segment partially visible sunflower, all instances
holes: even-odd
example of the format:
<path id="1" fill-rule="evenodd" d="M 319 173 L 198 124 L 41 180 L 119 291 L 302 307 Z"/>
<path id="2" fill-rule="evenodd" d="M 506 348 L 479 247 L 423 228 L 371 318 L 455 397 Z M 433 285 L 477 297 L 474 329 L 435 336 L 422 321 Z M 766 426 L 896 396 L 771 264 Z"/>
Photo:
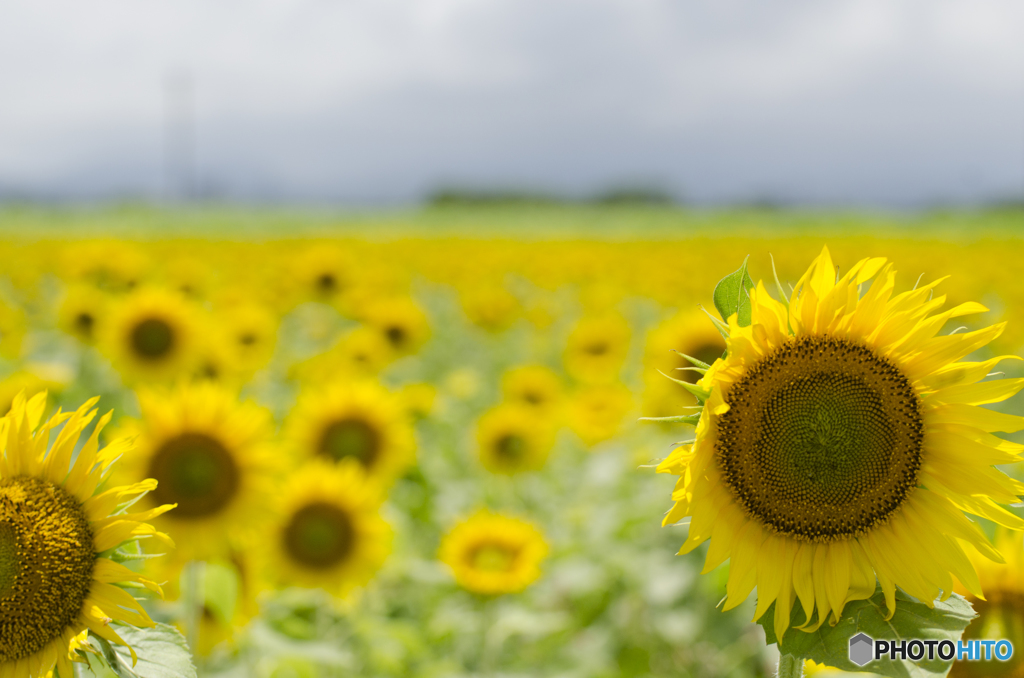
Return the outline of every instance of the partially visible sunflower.
<path id="1" fill-rule="evenodd" d="M 438 558 L 450 567 L 458 585 L 474 593 L 491 596 L 519 592 L 541 577 L 540 565 L 548 553 L 548 545 L 541 531 L 531 523 L 518 519 L 484 511 L 457 524 L 442 540 Z"/>
<path id="2" fill-rule="evenodd" d="M 691 311 L 677 314 L 662 323 L 649 333 L 645 354 L 646 377 L 659 383 L 671 385 L 677 400 L 693 402 L 693 396 L 682 386 L 669 381 L 657 375 L 656 371 L 675 379 L 691 384 L 696 383 L 702 376 L 684 356 L 689 356 L 709 365 L 722 356 L 725 349 L 725 341 L 718 330 L 709 322 L 706 314 L 700 311 Z M 657 389 L 647 389 L 650 395 L 662 393 Z"/>
<path id="3" fill-rule="evenodd" d="M 938 335 L 948 319 L 986 310 L 977 303 L 965 303 L 939 314 L 946 297 L 934 295 L 935 282 L 895 295 L 895 274 L 883 259 L 863 259 L 840 278 L 826 248 L 794 287 L 790 300 L 773 300 L 762 283 L 750 290 L 751 324 L 741 327 L 736 314 L 728 318 L 727 356 L 717 361 L 695 386 L 706 400 L 692 445 L 677 449 L 659 465 L 659 471 L 680 475 L 665 525 L 692 516 L 683 554 L 710 540 L 705 572 L 730 559 L 725 610 L 737 606 L 757 587 L 756 619 L 775 601 L 774 630 L 780 639 L 790 627 L 792 608 L 798 601 L 808 622 L 800 628 L 814 630 L 827 620 L 837 623 L 847 602 L 869 598 L 879 582 L 891 617 L 897 587 L 926 604 L 951 594 L 956 580 L 980 598 L 980 581 L 964 550 L 969 545 L 996 562 L 1004 560 L 965 511 L 1018 530 L 1024 522 L 998 504 L 1015 503 L 1024 486 L 992 466 L 1019 461 L 1020 446 L 993 436 L 991 432 L 1024 430 L 1024 418 L 978 407 L 1005 400 L 1024 387 L 1024 379 L 983 380 L 1005 356 L 979 362 L 959 362 L 1001 334 L 1002 324 L 960 334 Z"/>
<path id="4" fill-rule="evenodd" d="M 391 550 L 392 530 L 378 513 L 382 498 L 378 486 L 365 476 L 359 465 L 352 460 L 336 465 L 315 459 L 294 473 L 280 495 L 275 522 L 261 543 L 264 576 L 276 585 L 295 585 L 326 590 L 336 595 L 342 595 L 370 581 L 385 560 Z"/>
<path id="5" fill-rule="evenodd" d="M 544 466 L 555 442 L 554 427 L 531 407 L 516 403 L 503 403 L 487 411 L 478 421 L 476 434 L 478 455 L 482 465 L 490 472 L 508 474 L 538 470 Z"/>
<path id="6" fill-rule="evenodd" d="M 301 300 L 317 301 L 338 306 L 344 304 L 346 296 L 352 288 L 354 263 L 348 253 L 335 246 L 322 244 L 309 247 L 293 256 L 289 269 L 294 294 Z"/>
<path id="7" fill-rule="evenodd" d="M 62 254 L 62 260 L 59 269 L 64 279 L 72 281 L 85 282 L 99 289 L 109 292 L 121 293 L 135 288 L 144 278 L 149 263 L 146 255 L 138 246 L 122 240 L 98 240 L 86 242 L 77 242 L 70 244 Z"/>
<path id="8" fill-rule="evenodd" d="M 357 327 L 346 334 L 329 350 L 295 365 L 289 375 L 300 381 L 310 383 L 321 383 L 330 379 L 364 379 L 377 376 L 394 358 L 393 350 L 381 333 L 368 327 Z"/>
<path id="9" fill-rule="evenodd" d="M 197 341 L 196 309 L 177 293 L 156 288 L 137 290 L 127 296 L 113 309 L 110 321 L 105 328 L 102 347 L 126 380 L 171 380 L 185 374 L 194 364 Z"/>
<path id="10" fill-rule="evenodd" d="M 238 304 L 234 304 L 218 313 L 224 328 L 224 333 L 240 367 L 247 372 L 253 372 L 267 365 L 273 355 L 277 341 L 278 319 L 267 306 L 250 301 Z"/>
<path id="11" fill-rule="evenodd" d="M 27 324 L 24 311 L 20 306 L 0 300 L 0 356 L 13 359 L 19 357 L 27 328 Z"/>
<path id="12" fill-rule="evenodd" d="M 502 286 L 491 283 L 485 283 L 478 285 L 469 286 L 461 290 L 460 297 L 463 309 L 470 321 L 481 328 L 490 332 L 500 332 L 511 326 L 520 315 L 522 311 L 519 300 L 510 292 Z"/>
<path id="13" fill-rule="evenodd" d="M 68 286 L 58 311 L 58 327 L 87 344 L 92 344 L 102 332 L 102 327 L 108 316 L 109 301 L 104 293 L 92 286 L 83 284 Z"/>
<path id="14" fill-rule="evenodd" d="M 414 419 L 421 419 L 427 417 L 433 412 L 438 390 L 431 384 L 423 382 L 406 384 L 400 389 L 398 396 L 410 417 Z"/>
<path id="15" fill-rule="evenodd" d="M 620 384 L 590 386 L 580 390 L 573 395 L 567 407 L 567 417 L 570 428 L 589 446 L 611 439 L 619 433 L 625 418 L 632 408 L 633 400 L 629 389 Z"/>
<path id="16" fill-rule="evenodd" d="M 287 436 L 300 459 L 323 459 L 334 462 L 350 459 L 357 461 L 372 479 L 387 485 L 415 462 L 415 440 L 410 419 L 401 402 L 382 386 L 372 382 L 349 382 L 301 395 L 286 422 Z"/>
<path id="17" fill-rule="evenodd" d="M 96 419 L 96 397 L 72 413 L 58 413 L 40 426 L 47 394 L 41 393 L 26 401 L 22 395 L 16 398 L 10 412 L 0 422 L 0 594 L 0 675 L 5 678 L 42 677 L 53 671 L 66 678 L 74 675 L 69 652 L 84 629 L 114 643 L 125 645 L 111 621 L 142 627 L 154 626 L 149 616 L 125 586 L 140 585 L 160 594 L 160 587 L 111 559 L 113 552 L 126 542 L 148 537 L 167 538 L 147 522 L 174 507 L 162 504 L 141 512 L 128 512 L 138 496 L 155 489 L 157 483 L 150 478 L 131 485 L 97 490 L 109 476 L 113 462 L 129 448 L 124 442 L 99 448 L 99 434 L 111 417 L 111 412 L 100 418 L 87 440 L 79 446 L 82 431 Z"/>
<path id="18" fill-rule="evenodd" d="M 596 316 L 585 317 L 578 322 L 568 337 L 564 359 L 566 370 L 573 377 L 582 383 L 609 383 L 617 380 L 629 349 L 631 331 L 628 322 L 619 314 L 604 314 Z"/>
<path id="19" fill-rule="evenodd" d="M 19 393 L 23 393 L 27 399 L 40 393 L 60 393 L 72 379 L 71 375 L 59 369 L 44 369 L 49 366 L 30 366 L 6 376 L 0 382 L 0 416 L 8 412 Z"/>
<path id="20" fill-rule="evenodd" d="M 372 301 L 363 310 L 363 320 L 367 326 L 379 332 L 394 355 L 400 356 L 416 353 L 430 336 L 430 326 L 426 315 L 420 306 L 409 297 L 391 297 Z"/>
<path id="21" fill-rule="evenodd" d="M 957 590 L 969 599 L 977 616 L 966 629 L 963 636 L 965 640 L 1008 640 L 1013 644 L 1014 652 L 1008 661 L 956 661 L 948 675 L 952 678 L 1024 678 L 1024 658 L 1018 648 L 1024 648 L 1024 545 L 1021 533 L 1001 529 L 996 536 L 995 545 L 1005 559 L 1005 563 L 996 563 L 975 553 L 970 553 L 971 560 L 978 573 L 981 587 L 985 595 L 984 600 L 961 587 Z"/>
<path id="22" fill-rule="evenodd" d="M 506 371 L 502 376 L 501 384 L 503 396 L 507 401 L 520 403 L 536 409 L 539 413 L 555 417 L 563 402 L 563 387 L 561 379 L 549 368 L 539 365 L 523 365 Z"/>
<path id="23" fill-rule="evenodd" d="M 157 522 L 159 527 L 173 536 L 180 544 L 173 567 L 191 560 L 226 556 L 234 546 L 245 545 L 262 525 L 280 468 L 272 447 L 271 419 L 268 411 L 252 402 L 240 402 L 235 391 L 207 382 L 179 385 L 173 389 L 148 389 L 138 392 L 142 418 L 123 422 L 116 435 L 136 440 L 137 448 L 125 456 L 118 470 L 118 477 L 127 482 L 137 482 L 142 478 L 155 478 L 160 485 L 142 501 L 146 504 L 176 503 L 179 509 Z"/>

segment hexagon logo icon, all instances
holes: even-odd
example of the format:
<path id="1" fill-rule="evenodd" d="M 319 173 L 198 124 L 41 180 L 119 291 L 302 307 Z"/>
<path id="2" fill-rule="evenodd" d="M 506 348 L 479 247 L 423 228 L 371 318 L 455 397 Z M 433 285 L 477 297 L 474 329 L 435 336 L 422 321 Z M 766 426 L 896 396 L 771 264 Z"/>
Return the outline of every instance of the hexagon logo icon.
<path id="1" fill-rule="evenodd" d="M 862 632 L 849 639 L 849 657 L 850 661 L 860 667 L 863 667 L 874 659 L 873 652 L 874 640 Z"/>

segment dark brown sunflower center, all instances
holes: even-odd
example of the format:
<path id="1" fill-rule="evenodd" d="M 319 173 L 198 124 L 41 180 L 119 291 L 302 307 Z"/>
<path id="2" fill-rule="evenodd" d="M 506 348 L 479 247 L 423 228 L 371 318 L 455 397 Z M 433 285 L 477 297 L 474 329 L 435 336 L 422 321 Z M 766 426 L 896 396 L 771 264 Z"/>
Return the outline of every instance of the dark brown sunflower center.
<path id="1" fill-rule="evenodd" d="M 28 657 L 38 652 L 77 621 L 90 588 L 95 557 L 92 532 L 87 518 L 78 501 L 59 487 L 36 478 L 17 477 L 0 480 L 0 665 Z"/>
<path id="2" fill-rule="evenodd" d="M 183 433 L 165 442 L 156 452 L 150 461 L 147 476 L 158 480 L 158 486 L 153 492 L 153 499 L 158 504 L 178 503 L 173 515 L 174 519 L 199 519 L 213 515 L 225 508 L 238 492 L 240 481 L 240 471 L 234 458 L 222 443 L 207 435 L 199 433 Z"/>
<path id="3" fill-rule="evenodd" d="M 523 393 L 523 400 L 532 405 L 539 405 L 545 402 L 546 399 L 543 393 L 532 390 L 528 390 Z"/>
<path id="4" fill-rule="evenodd" d="M 168 323 L 161 319 L 155 318 L 148 318 L 140 322 L 132 329 L 130 340 L 132 348 L 137 355 L 146 360 L 158 360 L 165 356 L 173 350 L 175 341 L 174 331 Z"/>
<path id="5" fill-rule="evenodd" d="M 528 446 L 526 441 L 521 435 L 511 433 L 500 436 L 495 442 L 494 447 L 495 455 L 501 463 L 508 465 L 515 465 L 522 461 L 526 455 Z"/>
<path id="6" fill-rule="evenodd" d="M 337 461 L 347 458 L 353 458 L 359 461 L 364 467 L 369 467 L 374 464 L 380 452 L 381 440 L 379 432 L 364 420 L 355 418 L 347 418 L 333 422 L 326 426 L 321 436 L 319 447 L 319 452 Z"/>
<path id="7" fill-rule="evenodd" d="M 77 330 L 84 336 L 91 337 L 95 323 L 95 318 L 91 313 L 82 311 L 75 316 L 74 323 Z"/>
<path id="8" fill-rule="evenodd" d="M 289 556 L 303 566 L 315 569 L 326 569 L 341 563 L 350 553 L 355 543 L 355 531 L 349 515 L 342 509 L 332 504 L 316 502 L 304 506 L 295 513 L 285 527 L 283 535 L 284 547 Z"/>
<path id="9" fill-rule="evenodd" d="M 404 327 L 397 325 L 393 325 L 386 328 L 385 335 L 391 346 L 397 349 L 400 349 L 404 347 L 408 338 L 408 333 Z"/>
<path id="10" fill-rule="evenodd" d="M 486 543 L 478 546 L 468 553 L 467 562 L 470 567 L 477 570 L 487 572 L 507 572 L 512 569 L 518 554 L 516 549 L 504 544 Z"/>
<path id="11" fill-rule="evenodd" d="M 334 291 L 338 288 L 338 280 L 332 273 L 321 273 L 316 279 L 315 283 L 318 290 L 322 293 L 330 293 Z"/>
<path id="12" fill-rule="evenodd" d="M 869 349 L 844 339 L 800 336 L 753 366 L 725 397 L 731 409 L 719 419 L 716 455 L 726 483 L 747 511 L 775 531 L 799 539 L 821 542 L 854 537 L 887 520 L 916 485 L 924 430 L 918 399 L 909 381 L 895 366 Z"/>
<path id="13" fill-rule="evenodd" d="M 601 356 L 605 354 L 609 351 L 609 345 L 603 341 L 596 341 L 585 345 L 584 350 L 585 352 L 593 356 Z"/>

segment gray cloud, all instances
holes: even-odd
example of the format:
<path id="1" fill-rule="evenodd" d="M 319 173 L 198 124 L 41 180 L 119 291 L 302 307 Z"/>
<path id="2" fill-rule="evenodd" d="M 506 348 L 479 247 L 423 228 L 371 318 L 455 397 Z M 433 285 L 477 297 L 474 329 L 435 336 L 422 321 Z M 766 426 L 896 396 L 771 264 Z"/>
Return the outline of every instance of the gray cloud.
<path id="1" fill-rule="evenodd" d="M 438 185 L 519 186 L 582 194 L 623 183 L 654 183 L 701 203 L 764 197 L 810 203 L 917 204 L 934 201 L 969 202 L 1021 195 L 1024 183 L 1024 46 L 1018 38 L 1024 7 L 1011 0 L 986 2 L 839 0 L 835 2 L 723 0 L 483 0 L 129 1 L 16 1 L 5 6 L 0 38 L 0 191 L 49 196 L 159 195 L 163 184 L 164 83 L 169 73 L 190 72 L 194 83 L 198 178 L 207 190 L 229 198 L 391 203 L 416 199 Z"/>

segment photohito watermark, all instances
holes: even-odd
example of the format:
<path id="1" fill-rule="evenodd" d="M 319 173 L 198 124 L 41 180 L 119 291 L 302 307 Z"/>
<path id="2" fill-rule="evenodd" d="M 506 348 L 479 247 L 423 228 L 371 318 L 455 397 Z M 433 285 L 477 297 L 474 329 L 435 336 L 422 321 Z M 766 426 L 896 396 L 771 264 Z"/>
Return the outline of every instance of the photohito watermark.
<path id="1" fill-rule="evenodd" d="M 1009 640 L 961 640 L 956 642 L 949 640 L 875 640 L 863 633 L 858 633 L 849 640 L 849 660 L 861 668 L 872 662 L 887 657 L 891 660 L 903 660 L 918 661 L 926 658 L 930 660 L 937 658 L 946 661 L 952 660 L 967 661 L 1007 661 L 1013 656 L 1014 648 Z"/>

